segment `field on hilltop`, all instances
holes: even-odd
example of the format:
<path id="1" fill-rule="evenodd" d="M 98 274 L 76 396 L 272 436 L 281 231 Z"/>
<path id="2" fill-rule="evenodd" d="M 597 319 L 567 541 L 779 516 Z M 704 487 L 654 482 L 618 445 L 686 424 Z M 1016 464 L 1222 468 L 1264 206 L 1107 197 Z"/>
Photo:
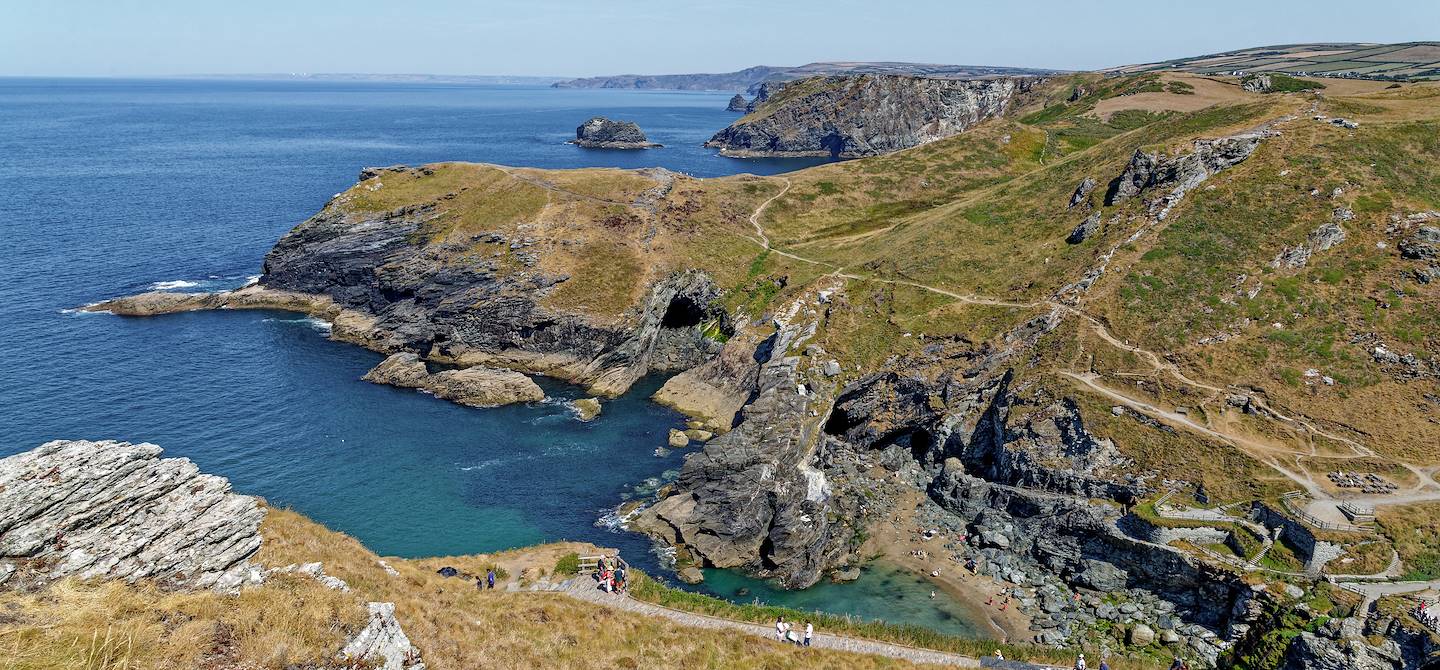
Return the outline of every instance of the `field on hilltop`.
<path id="1" fill-rule="evenodd" d="M 1413 42 L 1396 44 L 1342 43 L 1317 43 L 1260 47 L 1138 65 L 1115 68 L 1110 72 L 1126 74 L 1157 70 L 1212 74 L 1243 72 L 1280 72 L 1327 77 L 1354 77 L 1367 79 L 1440 80 L 1440 42 Z"/>

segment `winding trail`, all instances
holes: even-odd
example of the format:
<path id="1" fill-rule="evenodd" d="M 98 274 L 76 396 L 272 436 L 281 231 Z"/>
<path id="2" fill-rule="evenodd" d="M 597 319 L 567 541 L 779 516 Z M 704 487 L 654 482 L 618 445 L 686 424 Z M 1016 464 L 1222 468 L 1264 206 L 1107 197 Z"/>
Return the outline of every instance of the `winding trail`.
<path id="1" fill-rule="evenodd" d="M 1172 425 L 1232 444 L 1275 471 L 1300 485 L 1317 501 L 1348 501 L 1374 505 L 1389 505 L 1413 502 L 1440 500 L 1440 484 L 1423 470 L 1409 463 L 1395 462 L 1416 475 L 1419 481 L 1416 487 L 1405 495 L 1340 499 L 1324 490 L 1300 464 L 1302 457 L 1320 455 L 1312 439 L 1308 454 L 1279 448 L 1212 424 L 1208 419 L 1203 424 L 1175 411 L 1165 409 L 1101 384 L 1099 374 L 1061 369 L 1059 373 L 1076 380 L 1085 386 L 1130 408 Z M 791 179 L 776 176 L 785 184 L 779 191 L 758 205 L 748 218 L 756 236 L 747 238 L 769 251 L 800 262 L 833 268 L 829 275 L 846 279 L 912 287 L 970 304 L 1025 309 L 1047 308 L 1078 317 L 1107 345 L 1142 356 L 1154 371 L 1166 374 L 1184 385 L 1211 393 L 1203 404 L 1243 390 L 1216 386 L 1190 378 L 1179 367 L 1158 354 L 1119 339 L 1097 318 L 1073 306 L 1049 299 L 1030 302 L 1015 302 L 956 292 L 917 282 L 874 278 L 844 272 L 843 267 L 776 249 L 759 220 L 768 206 L 792 189 Z M 1244 393 L 1263 415 L 1291 427 L 1301 435 L 1320 436 L 1345 445 L 1353 451 L 1353 456 L 1330 456 L 1334 458 L 1355 458 L 1377 456 L 1374 450 L 1350 438 L 1325 430 L 1309 419 L 1289 416 L 1268 405 L 1263 398 Z M 1295 459 L 1295 469 L 1285 466 L 1281 456 Z M 1435 492 L 1425 494 L 1427 487 Z"/>
<path id="2" fill-rule="evenodd" d="M 586 576 L 566 581 L 558 591 L 578 600 L 639 614 L 667 619 L 684 626 L 736 632 L 774 640 L 774 626 L 732 620 L 673 609 L 633 598 L 627 594 L 607 593 L 597 588 L 595 582 Z M 893 658 L 917 663 L 958 667 L 981 667 L 981 661 L 973 657 L 898 644 L 817 632 L 812 639 L 812 647 Z"/>

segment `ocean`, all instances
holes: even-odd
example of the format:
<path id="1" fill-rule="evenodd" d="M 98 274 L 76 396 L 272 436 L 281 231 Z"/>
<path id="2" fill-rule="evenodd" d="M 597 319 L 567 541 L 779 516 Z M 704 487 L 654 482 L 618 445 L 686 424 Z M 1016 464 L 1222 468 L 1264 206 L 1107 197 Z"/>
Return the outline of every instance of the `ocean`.
<path id="1" fill-rule="evenodd" d="M 655 455 L 684 417 L 647 400 L 663 379 L 648 377 L 591 423 L 576 422 L 565 400 L 583 396 L 581 389 L 541 378 L 548 399 L 540 403 L 477 411 L 414 392 L 359 381 L 380 355 L 326 339 L 326 324 L 287 312 L 221 311 L 132 319 L 73 311 L 90 302 L 152 289 L 196 291 L 233 288 L 259 273 L 262 256 L 278 238 L 351 184 L 362 167 L 464 160 L 549 168 L 658 166 L 700 177 L 788 171 L 816 163 L 812 160 L 740 160 L 721 157 L 699 145 L 737 116 L 723 110 L 730 94 L 615 90 L 563 90 L 535 87 L 295 81 L 0 79 L 0 355 L 0 457 L 56 439 L 149 441 L 231 480 L 236 490 L 297 511 L 357 538 L 382 555 L 409 557 L 485 552 L 566 538 L 619 547 L 634 563 L 662 572 L 646 538 L 614 530 L 600 520 L 624 500 L 648 494 L 679 469 L 686 451 Z M 928 601 L 924 583 L 891 575 L 791 594 L 721 572 L 705 587 L 732 599 L 741 586 L 771 602 L 924 625 L 955 634 L 974 634 L 957 604 Z M 664 149 L 595 152 L 564 144 L 579 124 L 594 115 L 635 121 Z"/>

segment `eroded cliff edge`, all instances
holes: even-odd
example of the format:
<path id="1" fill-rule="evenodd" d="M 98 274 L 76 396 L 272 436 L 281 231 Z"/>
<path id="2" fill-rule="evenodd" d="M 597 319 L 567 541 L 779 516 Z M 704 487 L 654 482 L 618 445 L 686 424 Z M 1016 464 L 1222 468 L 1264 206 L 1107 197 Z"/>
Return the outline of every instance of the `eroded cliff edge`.
<path id="1" fill-rule="evenodd" d="M 887 153 L 949 137 L 1016 106 L 1018 97 L 1033 88 L 1038 80 L 1032 77 L 1002 77 L 970 80 L 927 78 L 896 75 L 865 75 L 853 77 L 818 77 L 780 84 L 765 83 L 745 115 L 705 143 L 729 156 L 821 156 L 853 158 Z"/>

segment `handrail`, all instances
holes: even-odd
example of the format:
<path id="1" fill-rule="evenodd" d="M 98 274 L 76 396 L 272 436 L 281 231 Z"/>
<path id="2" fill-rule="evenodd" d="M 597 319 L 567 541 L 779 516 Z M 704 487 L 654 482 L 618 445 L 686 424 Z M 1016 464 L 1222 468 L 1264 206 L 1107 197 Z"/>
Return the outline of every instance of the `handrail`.
<path id="1" fill-rule="evenodd" d="M 1295 498 L 1302 497 L 1306 494 L 1299 490 L 1293 490 L 1280 495 L 1281 502 L 1286 511 L 1295 516 L 1306 525 L 1325 530 L 1349 531 L 1354 532 L 1369 532 L 1370 528 L 1356 525 L 1326 522 L 1299 508 L 1290 502 Z"/>

